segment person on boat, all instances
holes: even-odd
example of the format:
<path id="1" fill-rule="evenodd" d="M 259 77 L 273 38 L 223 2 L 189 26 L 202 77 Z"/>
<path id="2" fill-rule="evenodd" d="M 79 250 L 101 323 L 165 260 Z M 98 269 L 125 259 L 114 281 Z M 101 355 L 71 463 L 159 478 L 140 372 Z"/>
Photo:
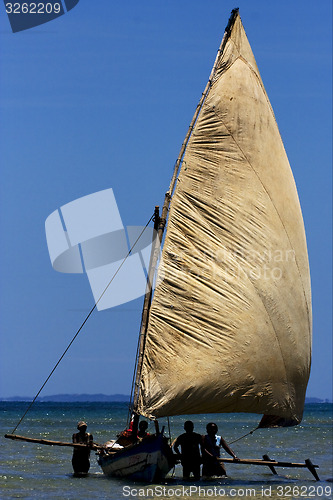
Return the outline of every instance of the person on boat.
<path id="1" fill-rule="evenodd" d="M 139 422 L 139 427 L 137 435 L 138 438 L 142 439 L 150 435 L 147 431 L 148 425 L 149 424 L 145 421 L 143 420 Z"/>
<path id="2" fill-rule="evenodd" d="M 201 451 L 201 435 L 194 432 L 194 425 L 192 421 L 186 421 L 184 424 L 185 433 L 181 434 L 175 441 L 174 446 L 175 453 L 180 457 L 183 470 L 183 479 L 188 480 L 192 472 L 195 480 L 200 480 Z M 179 447 L 182 449 L 180 454 Z"/>
<path id="3" fill-rule="evenodd" d="M 202 475 L 207 477 L 216 476 L 227 476 L 224 464 L 217 459 L 220 457 L 220 448 L 223 447 L 225 451 L 229 454 L 236 460 L 238 460 L 237 456 L 222 437 L 217 435 L 218 428 L 215 423 L 210 423 L 206 425 L 207 434 L 204 436 L 202 436 L 202 454 L 203 464 Z"/>
<path id="4" fill-rule="evenodd" d="M 133 444 L 137 441 L 138 435 L 138 431 L 139 415 L 133 413 L 130 420 L 128 428 L 127 428 L 119 433 L 117 437 L 116 443 L 120 445 L 125 447 Z"/>
<path id="5" fill-rule="evenodd" d="M 73 469 L 75 474 L 87 474 L 89 470 L 90 466 L 90 453 L 91 447 L 93 443 L 93 438 L 92 434 L 86 432 L 87 428 L 87 424 L 83 421 L 79 421 L 77 427 L 80 432 L 73 434 L 72 438 L 72 442 L 78 444 L 85 444 L 90 446 L 86 448 L 75 448 L 74 446 L 73 452 L 72 463 Z"/>

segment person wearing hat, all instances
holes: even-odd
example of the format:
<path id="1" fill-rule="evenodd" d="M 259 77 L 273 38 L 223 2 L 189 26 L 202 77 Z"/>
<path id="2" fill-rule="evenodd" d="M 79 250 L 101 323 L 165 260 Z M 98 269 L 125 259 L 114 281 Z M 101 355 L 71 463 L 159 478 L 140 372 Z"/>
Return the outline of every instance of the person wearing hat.
<path id="1" fill-rule="evenodd" d="M 82 444 L 91 445 L 86 448 L 73 448 L 72 466 L 75 474 L 87 474 L 89 470 L 90 466 L 90 450 L 93 443 L 93 438 L 92 434 L 86 432 L 87 428 L 87 424 L 83 421 L 79 421 L 77 427 L 80 432 L 73 434 L 72 438 L 72 442 L 78 444 Z"/>

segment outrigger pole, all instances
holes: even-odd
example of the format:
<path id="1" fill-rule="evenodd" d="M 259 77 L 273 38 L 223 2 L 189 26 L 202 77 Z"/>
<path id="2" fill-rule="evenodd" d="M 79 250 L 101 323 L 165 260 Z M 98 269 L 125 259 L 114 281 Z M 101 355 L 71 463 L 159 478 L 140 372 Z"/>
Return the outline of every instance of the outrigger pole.
<path id="1" fill-rule="evenodd" d="M 44 439 L 39 439 L 22 436 L 18 435 L 10 434 L 5 434 L 4 437 L 9 439 L 35 443 L 40 444 L 54 446 L 58 446 L 78 448 L 87 448 L 95 450 L 99 450 L 103 448 L 103 446 L 94 443 L 90 445 L 85 444 L 75 443 L 56 441 Z"/>
<path id="2" fill-rule="evenodd" d="M 222 462 L 247 465 L 253 465 L 266 466 L 270 468 L 273 474 L 277 474 L 274 467 L 282 467 L 303 468 L 307 468 L 313 475 L 317 481 L 321 481 L 315 469 L 320 467 L 312 463 L 310 459 L 306 459 L 304 463 L 298 463 L 277 461 L 270 459 L 267 455 L 263 455 L 263 460 L 257 459 L 238 459 L 236 460 L 232 458 L 218 458 L 218 461 Z"/>
<path id="3" fill-rule="evenodd" d="M 278 461 L 270 459 L 267 455 L 263 455 L 263 460 L 257 459 L 238 459 L 236 460 L 232 458 L 217 458 L 220 462 L 237 464 L 266 466 L 270 468 L 273 474 L 277 474 L 275 467 L 305 468 L 307 468 L 313 475 L 317 481 L 321 481 L 316 471 L 319 466 L 312 463 L 310 459 L 306 459 L 304 463 L 299 463 Z M 17 440 L 35 443 L 45 445 L 78 448 L 88 448 L 94 450 L 100 450 L 104 447 L 102 445 L 94 444 L 90 445 L 69 443 L 69 442 L 54 441 L 45 439 L 41 439 L 31 438 L 23 436 L 11 434 L 6 434 L 5 437 L 13 440 Z"/>

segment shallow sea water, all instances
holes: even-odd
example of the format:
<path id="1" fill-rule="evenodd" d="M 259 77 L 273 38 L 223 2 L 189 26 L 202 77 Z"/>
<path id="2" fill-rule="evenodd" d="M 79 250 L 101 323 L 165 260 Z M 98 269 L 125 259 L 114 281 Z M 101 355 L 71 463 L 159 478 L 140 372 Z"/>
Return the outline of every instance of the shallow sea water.
<path id="1" fill-rule="evenodd" d="M 71 463 L 72 448 L 49 446 L 9 440 L 2 437 L 5 433 L 11 432 L 27 408 L 27 403 L 2 402 L 0 418 L 1 445 L 0 450 L 0 499 L 20 498 L 25 499 L 101 499 L 152 498 L 166 499 L 175 498 L 191 498 L 195 500 L 205 498 L 230 498 L 313 499 L 333 498 L 332 429 L 332 404 L 306 404 L 303 423 L 296 427 L 281 429 L 260 429 L 231 446 L 240 458 L 260 458 L 266 453 L 273 459 L 285 461 L 304 462 L 308 457 L 319 466 L 318 473 L 321 480 L 317 483 L 307 469 L 278 468 L 279 476 L 274 476 L 267 467 L 227 464 L 228 478 L 213 481 L 183 482 L 181 466 L 177 466 L 163 484 L 149 485 L 105 477 L 98 465 L 93 452 L 91 456 L 91 468 L 88 476 L 81 478 L 73 477 Z M 72 432 L 76 432 L 76 422 L 84 419 L 88 424 L 88 431 L 94 434 L 94 442 L 103 443 L 115 437 L 125 426 L 127 417 L 127 405 L 122 403 L 35 403 L 15 433 L 27 436 L 62 441 L 71 441 Z M 219 427 L 219 433 L 230 443 L 256 427 L 261 416 L 242 414 L 195 415 L 170 418 L 171 439 L 183 432 L 183 422 L 190 418 L 194 423 L 196 432 L 204 433 L 207 422 L 216 422 Z M 168 435 L 168 422 L 162 418 L 159 425 L 164 426 Z M 152 423 L 150 432 L 154 432 Z"/>

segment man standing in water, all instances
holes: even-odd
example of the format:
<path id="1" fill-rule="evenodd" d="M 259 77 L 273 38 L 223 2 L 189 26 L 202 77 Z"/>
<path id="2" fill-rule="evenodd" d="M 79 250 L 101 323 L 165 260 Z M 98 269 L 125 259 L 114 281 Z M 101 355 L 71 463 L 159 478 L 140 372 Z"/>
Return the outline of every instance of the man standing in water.
<path id="1" fill-rule="evenodd" d="M 90 466 L 90 450 L 93 443 L 93 438 L 92 434 L 86 432 L 87 428 L 87 424 L 83 421 L 79 421 L 77 427 L 80 432 L 73 434 L 72 438 L 72 442 L 77 444 L 81 444 L 90 445 L 85 448 L 78 447 L 74 447 L 73 452 L 72 463 L 73 469 L 75 474 L 87 474 L 89 470 Z"/>
<path id="2" fill-rule="evenodd" d="M 201 440 L 201 436 L 193 431 L 194 425 L 192 421 L 186 421 L 184 424 L 184 429 L 186 432 L 179 436 L 176 440 L 174 444 L 174 449 L 177 455 L 181 456 L 181 461 L 183 468 L 183 479 L 188 480 L 192 471 L 195 480 L 200 480 L 200 469 L 201 459 L 200 452 Z M 179 445 L 181 448 L 181 454 L 179 451 Z"/>
<path id="3" fill-rule="evenodd" d="M 226 442 L 221 436 L 217 436 L 218 426 L 214 423 L 210 423 L 206 425 L 207 434 L 202 437 L 202 452 L 203 464 L 202 475 L 207 477 L 216 476 L 227 476 L 224 464 L 217 459 L 220 457 L 220 447 L 222 446 L 228 454 L 230 454 L 236 461 L 239 458 L 236 455 Z"/>

